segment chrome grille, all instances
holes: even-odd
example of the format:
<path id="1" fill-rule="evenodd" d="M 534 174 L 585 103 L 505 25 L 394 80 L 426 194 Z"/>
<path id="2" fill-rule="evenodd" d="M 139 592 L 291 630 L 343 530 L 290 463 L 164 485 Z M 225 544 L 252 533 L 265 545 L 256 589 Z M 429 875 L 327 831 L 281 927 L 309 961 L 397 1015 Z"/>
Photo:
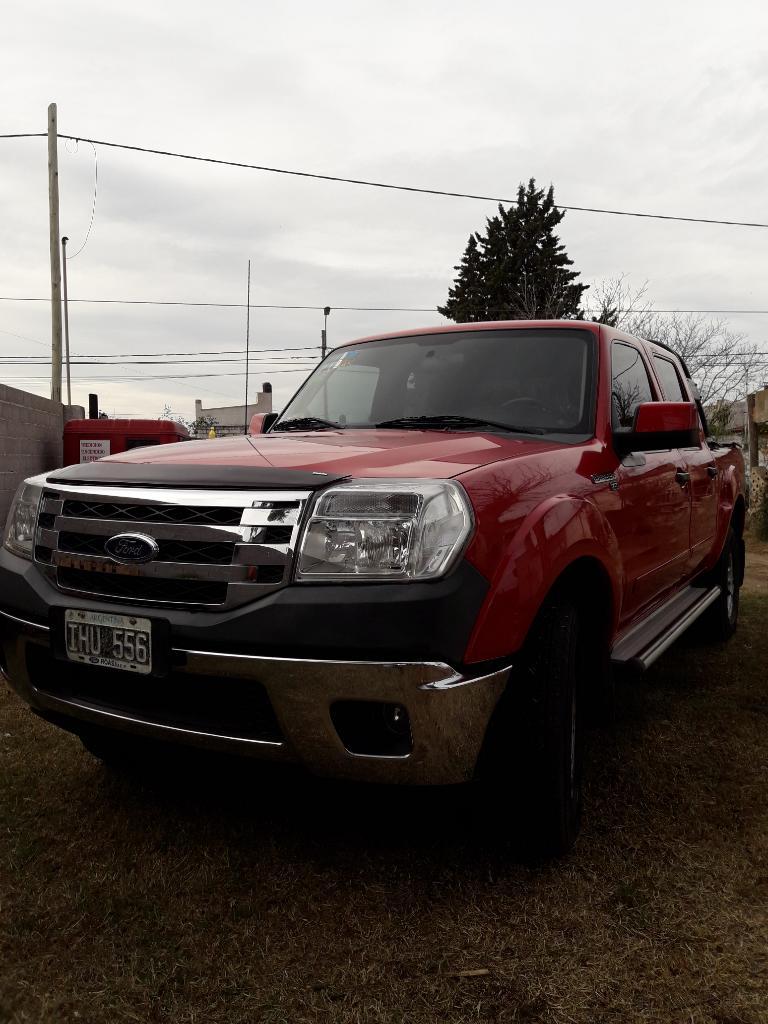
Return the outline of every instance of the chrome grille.
<path id="1" fill-rule="evenodd" d="M 184 505 L 156 504 L 119 504 L 112 502 L 91 502 L 72 500 L 66 500 L 63 504 L 63 515 L 67 517 L 107 520 L 115 520 L 146 523 L 152 522 L 215 525 L 240 525 L 240 510 L 236 508 L 203 508 Z"/>
<path id="2" fill-rule="evenodd" d="M 235 542 L 186 541 L 160 540 L 158 544 L 159 550 L 158 560 L 165 562 L 186 562 L 202 564 L 232 564 L 235 548 Z M 58 539 L 58 549 L 68 553 L 100 556 L 104 554 L 104 537 L 96 534 L 68 532 L 61 530 Z"/>
<path id="3" fill-rule="evenodd" d="M 35 558 L 41 570 L 64 592 L 130 603 L 221 608 L 236 607 L 278 589 L 289 581 L 298 535 L 309 491 L 209 491 L 109 486 L 101 489 L 62 486 L 45 490 L 41 503 L 36 536 Z M 141 564 L 121 565 L 107 554 L 104 545 L 112 536 L 128 532 L 138 532 L 154 538 L 160 551 L 154 560 Z"/>

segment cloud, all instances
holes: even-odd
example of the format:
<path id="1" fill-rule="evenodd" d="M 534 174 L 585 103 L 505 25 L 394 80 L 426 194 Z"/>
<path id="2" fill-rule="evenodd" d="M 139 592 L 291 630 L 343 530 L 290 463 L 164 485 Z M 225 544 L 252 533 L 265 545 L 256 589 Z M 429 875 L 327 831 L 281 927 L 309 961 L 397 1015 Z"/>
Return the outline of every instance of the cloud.
<path id="1" fill-rule="evenodd" d="M 762 186 L 768 167 L 763 130 L 768 64 L 761 50 L 768 16 L 757 4 L 733 2 L 724 18 L 720 4 L 650 2 L 638 13 L 606 1 L 521 10 L 496 0 L 470 8 L 456 1 L 371 5 L 347 3 L 271 5 L 229 1 L 214 8 L 138 0 L 128 8 L 76 0 L 65 8 L 33 2 L 6 11 L 0 48 L 1 131 L 43 130 L 48 101 L 57 99 L 62 132 L 263 164 L 508 197 L 530 176 L 554 185 L 561 203 L 768 221 Z M 243 302 L 247 259 L 251 258 L 254 302 L 335 306 L 329 324 L 332 341 L 440 320 L 433 314 L 338 311 L 340 305 L 433 306 L 443 300 L 467 237 L 495 210 L 492 203 L 390 192 L 181 161 L 99 147 L 99 190 L 94 228 L 87 247 L 69 266 L 72 296 Z M 761 281 L 765 232 L 570 213 L 561 226 L 561 236 L 586 281 L 626 272 L 663 307 L 768 306 Z M 85 352 L 194 351 L 243 345 L 244 310 L 72 305 L 72 349 Z M 1 293 L 45 297 L 49 290 L 45 140 L 0 142 Z M 112 381 L 97 385 L 107 408 L 156 416 L 166 402 L 189 415 L 195 398 L 240 401 L 239 377 L 180 379 L 176 382 Z M 93 192 L 93 154 L 89 145 L 60 146 L 62 229 L 79 246 L 88 226 Z M 321 316 L 311 311 L 258 311 L 252 316 L 253 345 L 318 344 Z M 0 329 L 48 342 L 50 331 L 45 304 L 0 303 Z M 44 348 L 0 332 L 0 354 Z M 760 341 L 766 320 L 735 317 L 733 326 Z M 293 390 L 287 375 L 274 376 L 279 403 Z M 90 387 L 79 370 L 75 392 L 81 400 Z"/>

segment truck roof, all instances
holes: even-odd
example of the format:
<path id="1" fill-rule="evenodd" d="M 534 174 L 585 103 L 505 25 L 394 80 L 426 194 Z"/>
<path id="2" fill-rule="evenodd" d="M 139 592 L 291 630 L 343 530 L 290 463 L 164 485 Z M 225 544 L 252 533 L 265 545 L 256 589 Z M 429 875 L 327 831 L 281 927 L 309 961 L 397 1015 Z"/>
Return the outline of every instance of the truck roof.
<path id="1" fill-rule="evenodd" d="M 595 321 L 563 320 L 545 319 L 547 320 L 519 320 L 455 323 L 383 333 L 350 340 L 335 348 L 340 348 L 388 339 L 461 332 L 492 330 L 513 330 L 535 328 L 558 328 L 586 330 L 598 335 L 601 330 L 614 332 L 616 337 L 656 347 L 669 353 L 679 362 L 687 379 L 691 379 L 691 374 L 685 362 L 679 354 L 668 345 L 653 339 L 639 338 L 617 328 L 613 328 Z"/>
<path id="2" fill-rule="evenodd" d="M 547 320 L 519 320 L 455 323 L 383 333 L 351 340 L 340 347 L 350 344 L 356 345 L 369 342 L 394 338 L 460 332 L 467 332 L 489 330 L 511 330 L 535 328 L 561 328 L 587 330 L 595 334 L 599 333 L 601 325 L 593 321 L 559 320 L 545 319 Z"/>

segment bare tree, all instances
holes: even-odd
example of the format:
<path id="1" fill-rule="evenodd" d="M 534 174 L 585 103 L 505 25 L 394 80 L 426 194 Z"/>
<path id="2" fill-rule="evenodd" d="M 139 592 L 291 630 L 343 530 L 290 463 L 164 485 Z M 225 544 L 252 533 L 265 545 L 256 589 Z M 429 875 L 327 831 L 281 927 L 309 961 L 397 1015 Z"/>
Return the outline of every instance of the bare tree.
<path id="1" fill-rule="evenodd" d="M 734 403 L 725 399 L 719 399 L 710 406 L 707 411 L 707 419 L 711 434 L 715 437 L 721 437 L 729 435 L 734 432 Z"/>
<path id="2" fill-rule="evenodd" d="M 647 296 L 648 282 L 633 290 L 625 275 L 622 274 L 593 286 L 592 293 L 597 302 L 595 320 L 614 326 L 636 336 L 659 342 L 672 348 L 685 362 L 698 386 L 705 405 L 743 395 L 756 383 L 762 361 L 755 344 L 747 341 L 744 335 L 731 331 L 725 319 L 711 319 L 700 313 L 677 313 L 663 314 L 656 311 Z"/>
<path id="3" fill-rule="evenodd" d="M 594 284 L 590 290 L 591 300 L 595 302 L 593 320 L 634 333 L 644 320 L 654 315 L 652 304 L 647 297 L 648 281 L 633 290 L 624 273 Z M 631 321 L 635 329 L 631 332 L 628 325 Z"/>

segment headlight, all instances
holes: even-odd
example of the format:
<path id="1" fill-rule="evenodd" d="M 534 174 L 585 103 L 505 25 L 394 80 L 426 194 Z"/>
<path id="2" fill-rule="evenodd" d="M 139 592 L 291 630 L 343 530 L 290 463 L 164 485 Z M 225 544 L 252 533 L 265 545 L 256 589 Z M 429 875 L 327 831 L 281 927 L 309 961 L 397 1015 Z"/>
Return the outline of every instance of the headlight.
<path id="1" fill-rule="evenodd" d="M 452 481 L 363 480 L 331 487 L 319 495 L 301 541 L 296 577 L 300 582 L 340 579 L 395 580 L 431 579 L 444 575 L 457 560 L 471 532 L 473 524 L 472 508 L 462 487 Z"/>
<path id="2" fill-rule="evenodd" d="M 28 480 L 21 484 L 17 490 L 8 515 L 4 539 L 4 547 L 14 554 L 30 560 L 33 558 L 34 538 L 39 503 L 43 488 L 44 476 Z"/>

